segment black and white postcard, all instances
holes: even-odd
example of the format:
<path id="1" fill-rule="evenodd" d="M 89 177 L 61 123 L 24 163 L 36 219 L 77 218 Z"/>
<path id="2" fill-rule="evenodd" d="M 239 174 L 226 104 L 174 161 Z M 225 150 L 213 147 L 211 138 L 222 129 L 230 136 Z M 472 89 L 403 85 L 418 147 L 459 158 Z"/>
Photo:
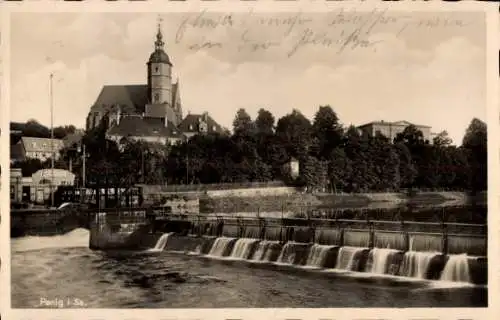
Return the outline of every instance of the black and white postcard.
<path id="1" fill-rule="evenodd" d="M 499 280 L 497 179 L 498 149 L 498 39 L 498 5 L 486 3 L 443 4 L 429 3 L 295 3 L 248 2 L 135 4 L 131 3 L 88 3 L 84 5 L 40 1 L 31 4 L 2 6 L 2 109 L 2 180 L 2 315 L 8 319 L 54 318 L 187 319 L 303 319 L 440 318 L 493 319 Z"/>

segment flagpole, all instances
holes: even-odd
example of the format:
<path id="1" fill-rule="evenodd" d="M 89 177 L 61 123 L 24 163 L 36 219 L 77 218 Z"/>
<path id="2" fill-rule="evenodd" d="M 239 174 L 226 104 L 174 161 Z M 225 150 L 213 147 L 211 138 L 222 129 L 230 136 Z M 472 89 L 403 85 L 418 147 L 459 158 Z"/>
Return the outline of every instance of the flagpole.
<path id="1" fill-rule="evenodd" d="M 50 187 L 51 191 L 51 206 L 54 207 L 54 156 L 55 158 L 54 143 L 53 116 L 53 75 L 51 72 L 50 77 L 50 106 L 51 128 L 50 136 L 51 140 L 51 154 L 52 152 L 51 161 L 51 183 Z"/>

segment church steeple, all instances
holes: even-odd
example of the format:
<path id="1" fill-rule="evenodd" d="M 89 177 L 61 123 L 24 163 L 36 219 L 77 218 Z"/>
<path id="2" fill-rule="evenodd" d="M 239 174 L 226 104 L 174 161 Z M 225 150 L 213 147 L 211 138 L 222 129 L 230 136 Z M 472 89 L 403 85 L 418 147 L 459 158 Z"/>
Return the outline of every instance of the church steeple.
<path id="1" fill-rule="evenodd" d="M 154 43 L 155 48 L 154 52 L 150 55 L 149 63 L 165 63 L 171 66 L 173 66 L 172 65 L 168 56 L 164 50 L 164 47 L 165 43 L 163 40 L 163 35 L 161 31 L 161 22 L 162 20 L 159 16 L 158 21 L 158 28 L 156 36 L 156 39 Z"/>
<path id="2" fill-rule="evenodd" d="M 153 53 L 151 54 L 147 64 L 148 82 L 148 104 L 145 111 L 145 117 L 160 118 L 164 120 L 166 126 L 169 120 L 173 122 L 177 119 L 174 119 L 173 112 L 174 107 L 172 99 L 173 93 L 172 86 L 172 65 L 168 56 L 164 49 L 163 35 L 161 31 L 161 18 L 158 19 L 158 29 L 156 35 L 156 39 L 154 43 L 155 49 Z"/>
<path id="3" fill-rule="evenodd" d="M 162 39 L 163 39 L 163 36 L 161 30 L 161 25 L 162 19 L 160 16 L 158 19 L 158 29 L 156 37 L 155 46 L 155 50 L 163 50 L 164 43 Z"/>

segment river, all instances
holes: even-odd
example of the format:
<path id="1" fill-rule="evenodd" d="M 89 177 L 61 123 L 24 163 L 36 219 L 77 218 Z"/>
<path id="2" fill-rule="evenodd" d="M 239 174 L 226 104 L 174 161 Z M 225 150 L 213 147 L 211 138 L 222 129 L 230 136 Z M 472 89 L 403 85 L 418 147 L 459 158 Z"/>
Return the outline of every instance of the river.
<path id="1" fill-rule="evenodd" d="M 232 308 L 303 307 L 307 308 L 350 307 L 485 307 L 487 303 L 487 288 L 480 286 L 414 280 L 401 282 L 395 277 L 376 277 L 368 275 L 344 275 L 334 272 L 320 272 L 299 267 L 295 268 L 263 267 L 263 263 L 244 263 L 232 260 L 217 259 L 165 251 L 152 250 L 141 252 L 109 252 L 93 251 L 88 248 L 89 232 L 83 229 L 77 229 L 65 235 L 49 237 L 28 237 L 11 239 L 12 257 L 12 308 L 19 308 L 194 308 Z"/>

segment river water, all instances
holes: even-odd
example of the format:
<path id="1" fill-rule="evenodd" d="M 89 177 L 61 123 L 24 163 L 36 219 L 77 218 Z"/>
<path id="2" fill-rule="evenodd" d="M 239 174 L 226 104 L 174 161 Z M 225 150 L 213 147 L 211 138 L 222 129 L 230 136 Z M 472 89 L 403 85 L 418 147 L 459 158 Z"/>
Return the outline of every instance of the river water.
<path id="1" fill-rule="evenodd" d="M 302 268 L 291 269 L 263 268 L 261 264 L 244 263 L 155 250 L 140 252 L 107 252 L 93 251 L 88 248 L 88 230 L 79 229 L 65 235 L 52 237 L 28 237 L 11 240 L 12 252 L 12 308 L 77 308 L 81 307 L 94 308 L 227 308 L 250 307 L 260 308 L 311 307 L 485 307 L 487 303 L 487 289 L 483 287 L 444 283 L 431 285 L 428 281 L 382 281 L 378 278 L 369 276 L 354 277 L 331 274 L 327 275 Z"/>

